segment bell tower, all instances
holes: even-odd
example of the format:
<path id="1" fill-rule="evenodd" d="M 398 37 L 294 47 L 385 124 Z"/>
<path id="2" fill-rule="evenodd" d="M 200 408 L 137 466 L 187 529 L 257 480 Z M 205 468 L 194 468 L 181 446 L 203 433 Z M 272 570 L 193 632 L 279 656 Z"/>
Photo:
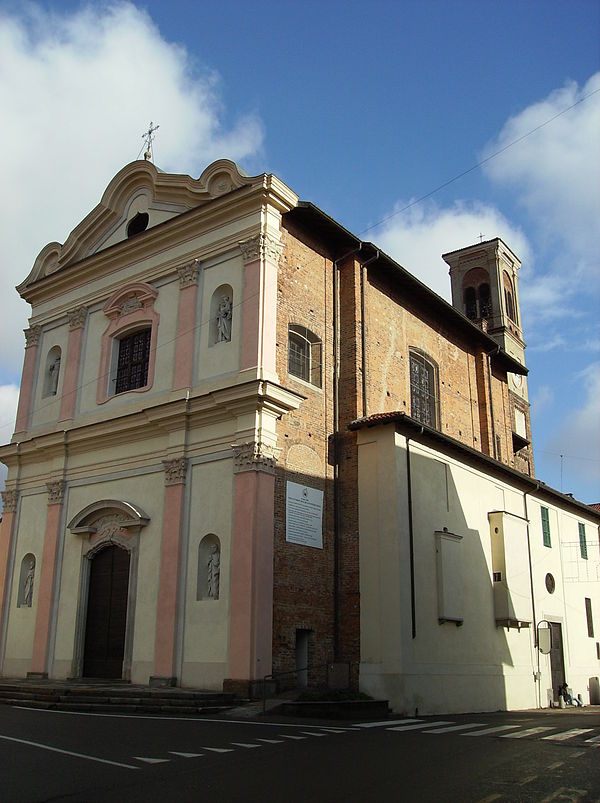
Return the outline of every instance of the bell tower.
<path id="1" fill-rule="evenodd" d="M 525 350 L 518 287 L 518 272 L 521 266 L 521 261 L 499 237 L 441 255 L 449 266 L 453 306 L 469 318 L 495 340 L 502 349 L 525 367 Z M 519 374 L 509 373 L 508 384 L 512 423 L 512 437 L 515 468 L 533 476 L 533 455 L 530 447 L 531 437 L 529 406 L 526 377 Z"/>

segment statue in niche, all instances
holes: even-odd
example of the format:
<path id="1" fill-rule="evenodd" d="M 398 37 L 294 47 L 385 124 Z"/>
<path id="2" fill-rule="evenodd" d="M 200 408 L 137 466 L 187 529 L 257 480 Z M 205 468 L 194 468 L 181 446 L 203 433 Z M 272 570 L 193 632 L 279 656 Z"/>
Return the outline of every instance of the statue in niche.
<path id="1" fill-rule="evenodd" d="M 57 356 L 50 365 L 49 370 L 48 395 L 56 395 L 57 391 L 61 360 L 61 356 Z"/>
<path id="2" fill-rule="evenodd" d="M 231 340 L 232 303 L 232 302 L 228 295 L 223 295 L 219 304 L 217 312 L 217 342 L 227 342 Z"/>
<path id="3" fill-rule="evenodd" d="M 33 590 L 35 570 L 35 565 L 34 561 L 31 561 L 25 578 L 23 590 L 23 607 L 31 607 L 33 599 Z"/>
<path id="4" fill-rule="evenodd" d="M 219 599 L 220 568 L 220 553 L 217 545 L 213 544 L 210 551 L 209 558 L 207 562 L 207 597 L 214 599 Z"/>

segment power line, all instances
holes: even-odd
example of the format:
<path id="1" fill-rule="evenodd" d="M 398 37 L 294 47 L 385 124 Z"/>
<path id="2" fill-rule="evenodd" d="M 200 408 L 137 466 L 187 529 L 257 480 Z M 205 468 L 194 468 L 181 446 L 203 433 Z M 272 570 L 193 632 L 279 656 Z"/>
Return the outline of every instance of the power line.
<path id="1" fill-rule="evenodd" d="M 417 199 L 409 203 L 400 209 L 393 212 L 359 232 L 361 234 L 378 227 L 389 220 L 427 199 L 458 180 L 481 167 L 488 162 L 495 158 L 549 124 L 592 96 L 600 92 L 599 88 L 582 97 L 574 103 L 511 142 L 492 154 L 478 162 L 474 165 L 451 178 Z"/>

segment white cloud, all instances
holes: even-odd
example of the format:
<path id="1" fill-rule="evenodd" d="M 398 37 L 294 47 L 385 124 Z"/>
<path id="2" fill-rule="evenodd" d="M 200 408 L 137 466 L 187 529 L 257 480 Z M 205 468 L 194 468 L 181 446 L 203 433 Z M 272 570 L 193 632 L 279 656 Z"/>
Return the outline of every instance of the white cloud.
<path id="1" fill-rule="evenodd" d="M 97 204 L 106 185 L 120 168 L 137 157 L 142 144 L 141 135 L 151 119 L 161 125 L 155 143 L 155 162 L 165 170 L 196 175 L 215 158 L 247 159 L 260 152 L 263 138 L 262 122 L 255 114 L 242 115 L 230 129 L 223 125 L 224 112 L 218 75 L 201 69 L 184 47 L 166 41 L 147 14 L 128 2 L 108 6 L 89 7 L 68 16 L 27 5 L 19 17 L 0 10 L 0 104 L 3 120 L 3 147 L 0 153 L 3 189 L 0 199 L 0 214 L 2 222 L 0 293 L 4 300 L 0 337 L 0 381 L 16 380 L 22 362 L 24 342 L 20 331 L 25 327 L 29 307 L 18 299 L 13 287 L 27 276 L 40 249 L 51 240 L 63 241 L 80 219 Z"/>
<path id="2" fill-rule="evenodd" d="M 532 406 L 531 407 L 532 416 L 535 417 L 539 415 L 554 403 L 554 392 L 552 387 L 548 385 L 540 385 L 537 388 L 531 399 Z"/>
<path id="3" fill-rule="evenodd" d="M 481 232 L 485 240 L 500 236 L 523 261 L 529 261 L 530 247 L 523 232 L 514 226 L 494 207 L 479 203 L 468 204 L 458 201 L 448 208 L 441 208 L 432 202 L 415 206 L 389 220 L 378 232 L 376 238 L 378 245 L 404 267 L 444 298 L 450 301 L 450 283 L 447 264 L 440 258 L 442 254 L 476 243 Z M 405 204 L 398 204 L 399 209 Z"/>
<path id="4" fill-rule="evenodd" d="M 18 386 L 11 384 L 9 385 L 0 385 L 0 443 L 4 443 L 8 442 L 14 429 L 19 392 Z M 0 491 L 4 489 L 7 470 L 4 464 L 0 463 Z"/>
<path id="5" fill-rule="evenodd" d="M 593 362 L 584 370 L 575 374 L 570 381 L 577 392 L 575 396 L 583 401 L 580 405 L 571 410 L 570 414 L 554 431 L 545 445 L 548 451 L 564 455 L 569 468 L 570 475 L 587 478 L 600 478 L 600 362 Z"/>
<path id="6" fill-rule="evenodd" d="M 488 144 L 482 156 L 487 156 L 526 134 L 574 104 L 578 104 L 484 165 L 484 171 L 495 184 L 508 186 L 516 194 L 548 248 L 559 247 L 562 271 L 573 277 L 600 273 L 600 264 L 597 257 L 597 234 L 600 215 L 600 149 L 597 144 L 600 124 L 600 72 L 597 72 L 581 88 L 573 81 L 554 91 L 546 98 L 531 105 L 507 121 L 496 140 Z M 566 251 L 570 261 L 562 261 Z"/>

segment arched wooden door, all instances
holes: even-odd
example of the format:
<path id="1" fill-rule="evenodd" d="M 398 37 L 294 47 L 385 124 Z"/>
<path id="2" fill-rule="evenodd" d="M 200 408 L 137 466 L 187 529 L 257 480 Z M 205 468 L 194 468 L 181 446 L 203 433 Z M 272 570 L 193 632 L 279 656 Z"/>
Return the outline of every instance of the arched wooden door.
<path id="1" fill-rule="evenodd" d="M 83 677 L 122 678 L 127 612 L 130 559 L 129 552 L 116 546 L 110 546 L 97 553 L 91 561 L 83 666 Z"/>

